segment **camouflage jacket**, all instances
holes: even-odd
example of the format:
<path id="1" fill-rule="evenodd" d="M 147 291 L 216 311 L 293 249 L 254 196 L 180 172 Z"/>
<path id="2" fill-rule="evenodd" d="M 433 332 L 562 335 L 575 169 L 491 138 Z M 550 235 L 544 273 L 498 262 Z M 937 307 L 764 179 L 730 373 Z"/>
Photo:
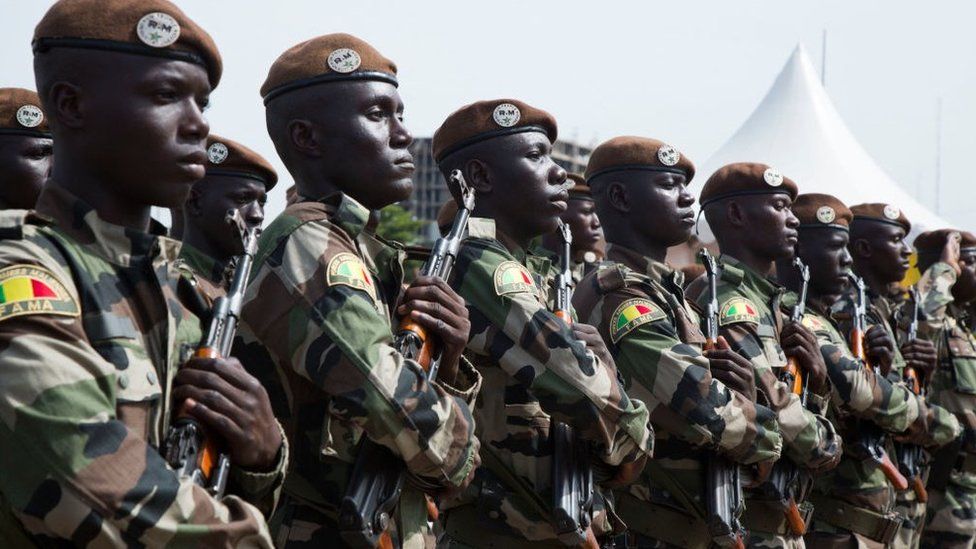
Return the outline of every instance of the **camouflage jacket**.
<path id="1" fill-rule="evenodd" d="M 752 361 L 760 402 L 775 411 L 784 442 L 783 455 L 808 471 L 821 471 L 834 467 L 841 457 L 842 441 L 829 421 L 824 416 L 828 400 L 821 395 L 809 394 L 807 408 L 803 407 L 798 396 L 791 392 L 791 388 L 777 378 L 781 370 L 786 365 L 787 359 L 779 343 L 779 335 L 786 318 L 778 308 L 784 289 L 761 276 L 730 256 L 724 255 L 718 258 L 721 272 L 717 285 L 719 313 L 719 333 L 725 337 L 731 348 Z M 706 277 L 700 277 L 689 286 L 687 294 L 701 307 L 707 306 Z"/>
<path id="2" fill-rule="evenodd" d="M 440 381 L 428 382 L 421 365 L 404 357 L 393 348 L 393 311 L 402 291 L 402 251 L 379 240 L 366 229 L 370 211 L 345 194 L 338 193 L 320 201 L 300 201 L 287 207 L 262 233 L 248 291 L 245 295 L 237 344 L 241 361 L 267 387 L 277 417 L 283 422 L 294 455 L 285 488 L 288 504 L 309 506 L 333 517 L 345 492 L 362 434 L 402 457 L 416 484 L 431 490 L 461 485 L 478 462 L 478 441 L 473 437 L 474 425 L 470 408 L 480 385 L 480 376 L 470 366 L 460 369 L 455 387 Z M 426 532 L 426 514 L 413 512 L 424 507 L 422 492 L 408 488 L 401 497 L 400 522 L 403 539 Z"/>
<path id="3" fill-rule="evenodd" d="M 6 229 L 0 247 L 0 448 L 5 474 L 0 475 L 0 537 L 16 547 L 30 542 L 55 545 L 57 540 L 88 546 L 271 546 L 270 537 L 261 512 L 250 501 L 269 511 L 283 477 L 288 452 L 283 450 L 275 471 L 263 475 L 233 468 L 228 494 L 219 501 L 191 482 L 180 480 L 158 453 L 173 412 L 169 395 L 175 371 L 192 352 L 202 336 L 199 321 L 180 297 L 179 287 L 187 283 L 186 273 L 175 266 L 180 244 L 163 236 L 135 231 L 102 221 L 94 210 L 58 186 L 47 185 L 38 203 L 38 216 L 29 216 L 17 230 Z"/>
<path id="4" fill-rule="evenodd" d="M 227 281 L 225 275 L 227 268 L 227 263 L 219 261 L 188 244 L 182 242 L 179 258 L 184 263 L 196 274 L 214 286 L 221 287 L 226 286 Z"/>
<path id="5" fill-rule="evenodd" d="M 485 383 L 476 411 L 478 435 L 483 444 L 482 452 L 491 452 L 512 475 L 524 481 L 524 490 L 507 486 L 506 500 L 499 503 L 493 526 L 506 533 L 534 541 L 555 538 L 551 525 L 518 495 L 530 490 L 541 495 L 544 501 L 551 501 L 551 446 L 548 439 L 551 419 L 571 424 L 582 439 L 592 442 L 596 459 L 613 466 L 652 452 L 653 436 L 645 404 L 626 396 L 614 364 L 605 364 L 574 337 L 569 326 L 552 313 L 551 283 L 555 273 L 549 258 L 527 253 L 501 233 L 497 233 L 492 219 L 472 218 L 458 257 L 453 285 L 468 304 L 471 330 L 467 354 L 482 373 Z"/>
<path id="6" fill-rule="evenodd" d="M 647 403 L 655 430 L 655 461 L 692 496 L 701 498 L 704 456 L 709 452 L 719 452 L 739 463 L 749 464 L 779 459 L 782 443 L 775 415 L 769 408 L 756 404 L 711 377 L 708 361 L 702 354 L 705 339 L 699 327 L 700 318 L 685 300 L 682 285 L 682 274 L 661 263 L 618 245 L 610 244 L 607 250 L 607 259 L 600 269 L 589 274 L 576 289 L 573 304 L 581 320 L 598 328 L 612 354 L 630 395 Z M 663 500 L 672 505 L 679 505 L 655 477 L 656 472 L 649 468 L 644 473 L 644 482 L 633 484 L 627 491 L 645 501 Z"/>
<path id="7" fill-rule="evenodd" d="M 910 437 L 915 442 L 926 444 L 943 444 L 954 436 L 953 419 L 930 409 L 921 398 L 913 394 L 904 383 L 891 383 L 886 377 L 877 376 L 851 353 L 846 338 L 842 335 L 829 311 L 810 302 L 802 323 L 817 336 L 831 385 L 831 401 L 829 417 L 847 441 L 844 455 L 836 468 L 816 478 L 814 490 L 824 494 L 832 495 L 878 511 L 887 511 L 891 505 L 891 497 L 884 474 L 855 451 L 855 442 L 859 436 L 858 420 L 870 421 L 887 432 Z M 791 307 L 797 295 L 790 293 L 784 299 L 784 306 Z"/>
<path id="8" fill-rule="evenodd" d="M 964 309 L 955 304 L 951 290 L 958 276 L 947 263 L 938 262 L 927 269 L 918 283 L 920 302 L 925 321 L 919 323 L 919 335 L 933 342 L 938 350 L 939 364 L 929 387 L 929 400 L 940 405 L 956 415 L 962 425 L 965 435 L 965 451 L 976 454 L 976 337 L 969 327 Z"/>

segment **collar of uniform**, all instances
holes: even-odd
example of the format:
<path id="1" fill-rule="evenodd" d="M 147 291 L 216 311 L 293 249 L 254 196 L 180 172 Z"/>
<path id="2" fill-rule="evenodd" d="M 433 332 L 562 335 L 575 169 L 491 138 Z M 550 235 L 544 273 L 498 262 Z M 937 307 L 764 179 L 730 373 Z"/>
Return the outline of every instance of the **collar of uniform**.
<path id="1" fill-rule="evenodd" d="M 328 204 L 333 205 L 336 209 L 333 217 L 333 221 L 353 238 L 356 238 L 360 233 L 364 231 L 370 220 L 370 210 L 351 197 L 344 193 L 337 193 L 323 200 Z"/>
<path id="2" fill-rule="evenodd" d="M 719 258 L 722 272 L 722 279 L 727 281 L 736 285 L 745 284 L 751 286 L 764 295 L 771 295 L 780 290 L 779 286 L 768 279 L 760 275 L 743 263 L 731 256 L 722 254 Z"/>
<path id="3" fill-rule="evenodd" d="M 214 258 L 202 252 L 191 245 L 183 243 L 180 252 L 180 258 L 197 274 L 216 284 L 220 284 L 223 277 L 224 266 Z"/>
<path id="4" fill-rule="evenodd" d="M 467 237 L 489 239 L 498 241 L 520 262 L 525 260 L 527 251 L 520 246 L 510 237 L 498 229 L 493 218 L 470 217 L 467 229 Z"/>
<path id="5" fill-rule="evenodd" d="M 677 283 L 680 288 L 681 283 L 680 276 L 676 279 L 674 270 L 665 263 L 654 260 L 626 247 L 620 245 L 608 243 L 606 249 L 606 258 L 610 261 L 622 264 L 631 269 L 647 276 L 655 282 L 662 283 L 667 280 Z"/>
<path id="6" fill-rule="evenodd" d="M 84 248 L 110 262 L 122 266 L 130 266 L 132 259 L 146 256 L 159 257 L 167 261 L 175 261 L 180 254 L 181 242 L 166 237 L 166 227 L 151 219 L 148 233 L 109 223 L 101 219 L 92 207 L 62 187 L 55 185 L 45 185 L 38 200 L 36 208 L 37 212 L 52 219 L 59 229 L 76 241 Z"/>

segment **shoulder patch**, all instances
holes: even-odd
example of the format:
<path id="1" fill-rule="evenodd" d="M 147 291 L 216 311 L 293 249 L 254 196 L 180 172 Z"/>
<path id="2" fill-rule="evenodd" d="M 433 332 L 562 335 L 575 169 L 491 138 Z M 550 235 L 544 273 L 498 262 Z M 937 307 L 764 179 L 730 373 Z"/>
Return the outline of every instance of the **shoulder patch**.
<path id="1" fill-rule="evenodd" d="M 525 267 L 516 261 L 503 261 L 496 269 L 493 276 L 495 293 L 500 296 L 504 295 L 528 292 L 535 292 L 536 288 L 531 275 Z"/>
<path id="2" fill-rule="evenodd" d="M 757 308 L 753 302 L 746 298 L 742 297 L 734 297 L 721 306 L 719 317 L 720 326 L 734 323 L 747 322 L 758 324 L 760 319 Z"/>
<path id="3" fill-rule="evenodd" d="M 620 304 L 614 311 L 611 317 L 610 333 L 611 341 L 615 344 L 624 336 L 639 326 L 647 323 L 666 318 L 664 311 L 657 305 L 646 299 L 628 299 Z"/>
<path id="4" fill-rule="evenodd" d="M 801 321 L 802 325 L 814 332 L 826 330 L 825 326 L 823 322 L 820 318 L 810 315 L 805 315 Z"/>
<path id="5" fill-rule="evenodd" d="M 47 269 L 34 265 L 16 265 L 0 270 L 0 321 L 19 316 L 37 314 L 49 314 L 73 317 L 80 317 L 80 308 L 65 286 Z"/>
<path id="6" fill-rule="evenodd" d="M 330 261 L 327 270 L 327 285 L 332 286 L 341 285 L 348 286 L 366 293 L 372 301 L 376 302 L 377 297 L 375 285 L 368 270 L 360 258 L 354 254 L 347 252 L 337 253 Z"/>

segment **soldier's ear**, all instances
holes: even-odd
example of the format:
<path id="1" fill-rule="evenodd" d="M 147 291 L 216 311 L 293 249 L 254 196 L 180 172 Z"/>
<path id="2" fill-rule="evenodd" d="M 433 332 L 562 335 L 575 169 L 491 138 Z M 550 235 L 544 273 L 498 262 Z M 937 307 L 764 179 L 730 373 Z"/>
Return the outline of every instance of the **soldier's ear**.
<path id="1" fill-rule="evenodd" d="M 850 243 L 849 247 L 854 257 L 862 257 L 867 258 L 872 256 L 872 250 L 870 244 L 866 239 L 860 238 L 854 240 Z"/>
<path id="2" fill-rule="evenodd" d="M 631 212 L 631 206 L 628 193 L 625 185 L 618 181 L 610 181 L 605 190 L 607 201 L 613 210 L 624 212 Z"/>
<path id="3" fill-rule="evenodd" d="M 49 88 L 47 105 L 54 111 L 46 114 L 57 121 L 60 126 L 71 128 L 81 128 L 84 124 L 84 107 L 83 94 L 80 87 L 67 81 L 58 81 Z"/>
<path id="4" fill-rule="evenodd" d="M 306 156 L 315 157 L 322 157 L 322 152 L 320 149 L 320 145 L 314 125 L 311 121 L 302 119 L 294 119 L 289 122 L 287 128 L 287 134 L 293 148 L 299 153 Z"/>
<path id="5" fill-rule="evenodd" d="M 734 227 L 742 227 L 746 225 L 746 217 L 745 212 L 738 202 L 730 199 L 725 206 L 725 210 L 726 218 L 729 224 Z"/>
<path id="6" fill-rule="evenodd" d="M 478 194 L 488 194 L 493 190 L 493 184 L 491 178 L 490 170 L 487 164 L 481 160 L 474 158 L 465 161 L 463 170 L 466 181 Z"/>

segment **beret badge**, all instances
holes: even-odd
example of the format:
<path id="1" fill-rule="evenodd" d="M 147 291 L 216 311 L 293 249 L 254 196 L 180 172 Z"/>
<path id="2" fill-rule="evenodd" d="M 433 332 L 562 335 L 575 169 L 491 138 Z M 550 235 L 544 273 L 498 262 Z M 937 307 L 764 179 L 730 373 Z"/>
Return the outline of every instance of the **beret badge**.
<path id="1" fill-rule="evenodd" d="M 828 206 L 822 206 L 816 211 L 816 216 L 819 221 L 824 224 L 829 224 L 833 222 L 836 218 L 836 212 L 832 207 Z"/>
<path id="2" fill-rule="evenodd" d="M 207 152 L 208 158 L 212 164 L 221 164 L 228 158 L 229 150 L 225 143 L 215 142 L 208 147 Z"/>
<path id="3" fill-rule="evenodd" d="M 493 111 L 493 119 L 499 126 L 507 128 L 513 126 L 518 123 L 521 118 L 521 113 L 518 107 L 510 103 L 504 103 L 497 105 Z"/>
<path id="4" fill-rule="evenodd" d="M 44 117 L 41 110 L 38 106 L 27 104 L 18 108 L 15 115 L 17 122 L 24 127 L 29 128 L 34 128 L 40 125 L 43 121 Z"/>
<path id="5" fill-rule="evenodd" d="M 883 215 L 888 219 L 894 221 L 898 219 L 901 214 L 900 209 L 894 206 L 889 204 L 884 206 L 883 211 Z"/>
<path id="6" fill-rule="evenodd" d="M 669 167 L 677 165 L 681 157 L 679 152 L 671 145 L 664 145 L 658 149 L 657 156 L 659 161 L 664 165 Z"/>
<path id="7" fill-rule="evenodd" d="M 136 32 L 139 39 L 145 44 L 151 47 L 158 48 L 165 48 L 173 44 L 179 39 L 181 31 L 179 23 L 171 16 L 162 12 L 152 12 L 142 17 L 138 22 L 136 26 Z"/>
<path id="8" fill-rule="evenodd" d="M 784 180 L 782 175 L 779 171 L 774 168 L 767 168 L 763 174 L 763 178 L 766 183 L 771 186 L 776 187 L 782 185 Z"/>
<path id="9" fill-rule="evenodd" d="M 353 72 L 360 67 L 362 61 L 360 55 L 355 50 L 348 48 L 340 48 L 331 52 L 327 59 L 328 66 L 334 71 L 339 73 L 346 74 Z"/>

